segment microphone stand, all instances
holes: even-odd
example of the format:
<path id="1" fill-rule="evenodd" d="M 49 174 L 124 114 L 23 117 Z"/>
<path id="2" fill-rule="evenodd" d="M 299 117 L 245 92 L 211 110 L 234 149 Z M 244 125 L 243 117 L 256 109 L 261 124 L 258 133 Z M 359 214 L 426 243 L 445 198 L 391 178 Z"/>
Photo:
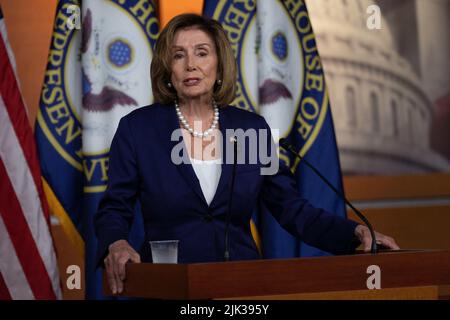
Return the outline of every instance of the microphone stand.
<path id="1" fill-rule="evenodd" d="M 374 231 L 372 226 L 365 216 L 348 201 L 345 196 L 338 191 L 318 170 L 303 157 L 299 155 L 287 141 L 285 138 L 279 140 L 279 145 L 302 161 L 332 189 L 339 197 L 343 199 L 348 206 L 354 211 L 361 220 L 365 223 L 369 230 L 372 238 L 371 249 L 371 254 L 376 254 L 378 250 Z"/>
<path id="2" fill-rule="evenodd" d="M 229 239 L 229 227 L 231 216 L 232 199 L 234 187 L 235 177 L 236 173 L 237 157 L 237 141 L 236 137 L 232 137 L 230 140 L 232 141 L 233 145 L 234 153 L 234 157 L 232 173 L 230 190 L 230 194 L 228 204 L 228 209 L 226 218 L 225 235 L 224 240 L 225 238 L 225 244 L 224 257 L 225 261 L 229 261 L 230 260 Z"/>

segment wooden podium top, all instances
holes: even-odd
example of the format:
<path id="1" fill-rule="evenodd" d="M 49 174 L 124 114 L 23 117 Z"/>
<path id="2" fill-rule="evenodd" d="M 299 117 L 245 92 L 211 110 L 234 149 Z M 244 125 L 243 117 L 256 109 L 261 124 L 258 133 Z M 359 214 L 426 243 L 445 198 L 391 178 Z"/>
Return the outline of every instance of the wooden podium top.
<path id="1" fill-rule="evenodd" d="M 360 254 L 345 256 L 333 256 L 308 258 L 238 261 L 214 263 L 178 264 L 158 264 L 144 263 L 127 265 L 127 275 L 122 296 L 167 299 L 210 299 L 252 296 L 283 295 L 287 294 L 357 290 L 367 290 L 367 280 L 371 274 L 366 271 L 370 265 L 379 265 L 381 272 L 381 289 L 389 288 L 427 286 L 450 285 L 450 251 L 436 250 L 426 251 L 404 250 L 384 252 L 376 254 Z M 106 295 L 112 295 L 104 275 L 104 291 Z"/>

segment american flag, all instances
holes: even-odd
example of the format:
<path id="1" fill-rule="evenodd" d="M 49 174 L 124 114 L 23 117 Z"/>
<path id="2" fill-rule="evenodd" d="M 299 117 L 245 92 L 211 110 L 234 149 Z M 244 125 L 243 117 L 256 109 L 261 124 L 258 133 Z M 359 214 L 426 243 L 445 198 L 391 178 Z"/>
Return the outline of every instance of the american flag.
<path id="1" fill-rule="evenodd" d="M 49 215 L 42 187 L 40 170 L 34 138 L 15 72 L 15 62 L 7 38 L 3 15 L 0 7 L 0 300 L 9 299 L 61 299 L 61 290 L 55 252 L 50 232 Z"/>

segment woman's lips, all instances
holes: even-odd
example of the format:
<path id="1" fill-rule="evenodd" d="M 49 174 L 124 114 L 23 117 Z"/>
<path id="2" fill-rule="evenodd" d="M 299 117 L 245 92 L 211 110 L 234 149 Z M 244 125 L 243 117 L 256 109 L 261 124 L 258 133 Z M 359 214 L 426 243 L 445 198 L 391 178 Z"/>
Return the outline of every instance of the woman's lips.
<path id="1" fill-rule="evenodd" d="M 193 86 L 198 84 L 201 80 L 200 78 L 188 78 L 184 80 L 183 83 L 188 86 Z"/>

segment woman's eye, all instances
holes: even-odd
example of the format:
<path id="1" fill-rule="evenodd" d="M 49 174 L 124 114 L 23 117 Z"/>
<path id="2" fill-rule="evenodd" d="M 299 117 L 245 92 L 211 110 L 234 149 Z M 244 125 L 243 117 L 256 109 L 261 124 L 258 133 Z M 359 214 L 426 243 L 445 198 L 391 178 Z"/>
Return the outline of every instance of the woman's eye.
<path id="1" fill-rule="evenodd" d="M 207 52 L 203 51 L 202 51 L 197 54 L 201 57 L 207 56 Z"/>
<path id="2" fill-rule="evenodd" d="M 176 59 L 180 59 L 184 56 L 180 53 L 178 53 L 174 55 L 173 58 Z"/>

